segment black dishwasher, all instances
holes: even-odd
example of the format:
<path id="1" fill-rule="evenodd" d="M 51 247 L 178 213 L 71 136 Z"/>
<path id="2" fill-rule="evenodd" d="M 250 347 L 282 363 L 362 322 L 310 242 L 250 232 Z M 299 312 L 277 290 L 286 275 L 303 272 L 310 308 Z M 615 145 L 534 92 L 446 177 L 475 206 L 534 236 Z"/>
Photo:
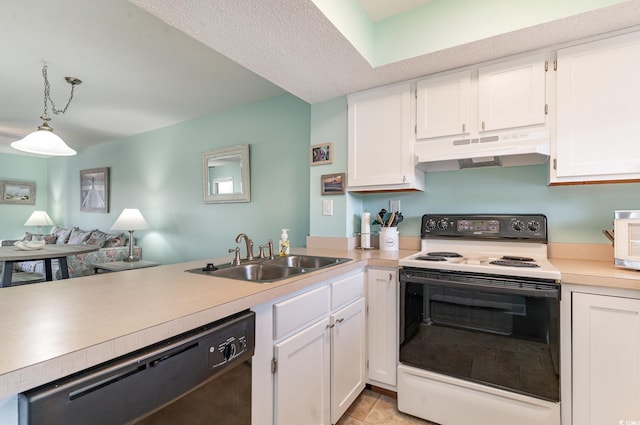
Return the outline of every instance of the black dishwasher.
<path id="1" fill-rule="evenodd" d="M 255 328 L 255 313 L 247 310 L 76 374 L 19 394 L 19 425 L 120 425 L 124 424 L 155 425 L 184 424 L 251 425 L 251 360 L 254 350 Z"/>

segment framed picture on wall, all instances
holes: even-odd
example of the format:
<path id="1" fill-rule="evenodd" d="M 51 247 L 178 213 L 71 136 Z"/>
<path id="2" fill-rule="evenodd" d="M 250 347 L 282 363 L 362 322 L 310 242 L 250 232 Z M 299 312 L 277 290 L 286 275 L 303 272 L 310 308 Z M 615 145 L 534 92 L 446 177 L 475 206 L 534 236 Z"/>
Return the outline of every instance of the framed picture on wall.
<path id="1" fill-rule="evenodd" d="M 98 212 L 109 213 L 109 168 L 105 167 L 103 168 L 88 169 L 80 171 L 80 199 L 81 201 L 80 210 L 87 212 Z"/>
<path id="2" fill-rule="evenodd" d="M 312 165 L 331 164 L 333 161 L 333 152 L 332 143 L 324 143 L 322 144 L 312 145 L 310 148 L 310 164 Z"/>
<path id="3" fill-rule="evenodd" d="M 36 184 L 31 182 L 7 181 L 0 181 L 0 203 L 5 204 L 35 205 L 36 188 Z"/>
<path id="4" fill-rule="evenodd" d="M 335 174 L 329 174 L 321 176 L 321 195 L 336 195 L 345 193 L 345 173 L 339 173 Z"/>

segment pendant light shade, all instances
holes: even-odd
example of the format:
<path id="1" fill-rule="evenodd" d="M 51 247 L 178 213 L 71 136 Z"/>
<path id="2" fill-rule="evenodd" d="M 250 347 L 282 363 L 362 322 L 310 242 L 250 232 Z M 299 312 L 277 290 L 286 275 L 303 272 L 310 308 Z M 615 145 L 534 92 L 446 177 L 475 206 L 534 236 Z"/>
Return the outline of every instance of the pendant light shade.
<path id="1" fill-rule="evenodd" d="M 76 154 L 76 151 L 68 146 L 60 137 L 55 134 L 49 124 L 50 118 L 48 114 L 48 104 L 51 103 L 52 110 L 56 115 L 65 113 L 70 105 L 73 98 L 75 86 L 83 82 L 76 77 L 65 77 L 65 79 L 71 86 L 71 94 L 65 107 L 60 110 L 56 109 L 53 101 L 50 96 L 50 86 L 47 75 L 47 67 L 45 63 L 42 70 L 42 74 L 44 79 L 44 113 L 40 118 L 44 121 L 36 130 L 20 140 L 10 144 L 15 149 L 30 153 L 51 156 L 71 156 Z"/>
<path id="2" fill-rule="evenodd" d="M 47 123 L 48 119 L 44 119 L 43 125 L 39 126 L 37 130 L 29 134 L 23 138 L 10 144 L 14 148 L 26 152 L 35 154 L 57 156 L 71 156 L 76 154 L 76 151 L 71 148 L 58 136 L 54 133 L 52 128 Z"/>

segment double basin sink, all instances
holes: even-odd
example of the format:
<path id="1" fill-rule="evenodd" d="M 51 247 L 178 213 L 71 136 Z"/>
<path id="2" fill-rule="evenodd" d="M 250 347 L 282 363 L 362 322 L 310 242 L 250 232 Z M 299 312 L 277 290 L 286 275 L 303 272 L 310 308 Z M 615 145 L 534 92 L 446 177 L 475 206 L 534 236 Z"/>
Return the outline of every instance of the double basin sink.
<path id="1" fill-rule="evenodd" d="M 304 255 L 290 255 L 282 257 L 278 257 L 274 259 L 261 259 L 250 261 L 240 265 L 235 266 L 227 264 L 216 269 L 209 266 L 201 268 L 187 270 L 187 272 L 218 277 L 249 281 L 259 283 L 268 283 L 295 276 L 300 274 L 341 264 L 351 260 L 350 258 L 345 258 Z"/>

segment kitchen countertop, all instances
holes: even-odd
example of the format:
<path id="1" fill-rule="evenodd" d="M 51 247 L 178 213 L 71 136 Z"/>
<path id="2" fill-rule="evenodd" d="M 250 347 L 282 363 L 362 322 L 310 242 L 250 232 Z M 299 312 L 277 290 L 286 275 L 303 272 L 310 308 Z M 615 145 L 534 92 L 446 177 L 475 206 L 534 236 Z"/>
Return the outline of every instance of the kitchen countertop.
<path id="1" fill-rule="evenodd" d="M 640 271 L 633 270 L 617 267 L 613 264 L 613 260 L 607 261 L 564 259 L 557 259 L 551 258 L 552 264 L 561 272 L 563 284 L 572 284 L 581 285 L 598 286 L 619 289 L 625 289 L 640 290 Z"/>
<path id="2" fill-rule="evenodd" d="M 254 306 L 271 301 L 301 289 L 368 265 L 376 267 L 397 267 L 397 259 L 413 254 L 413 249 L 394 252 L 352 250 L 294 249 L 293 253 L 352 258 L 353 261 L 322 270 L 268 284 L 261 284 L 185 273 L 186 269 L 201 267 L 210 260 L 204 260 L 37 284 L 0 289 L 0 342 L 0 398 L 20 392 L 84 369 Z M 552 259 L 552 263 L 561 271 L 565 283 L 640 290 L 640 272 L 616 268 L 611 262 Z"/>
<path id="3" fill-rule="evenodd" d="M 412 251 L 387 252 L 354 250 L 350 252 L 343 251 L 295 249 L 294 253 L 353 258 L 351 262 L 272 283 L 262 284 L 198 275 L 184 270 L 203 266 L 212 260 L 205 260 L 104 274 L 37 284 L 4 288 L 0 289 L 0 398 L 20 392 L 71 374 L 227 316 L 365 266 L 396 267 L 398 258 L 410 255 Z"/>

